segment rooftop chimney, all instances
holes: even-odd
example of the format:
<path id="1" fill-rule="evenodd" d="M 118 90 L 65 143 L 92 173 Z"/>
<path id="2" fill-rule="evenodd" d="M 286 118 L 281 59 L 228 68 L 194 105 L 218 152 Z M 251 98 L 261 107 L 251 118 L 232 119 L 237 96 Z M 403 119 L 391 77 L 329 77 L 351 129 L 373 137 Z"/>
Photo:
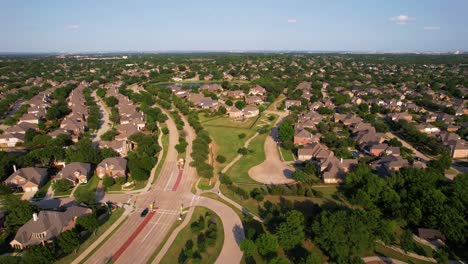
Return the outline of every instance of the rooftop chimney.
<path id="1" fill-rule="evenodd" d="M 340 162 L 343 163 L 343 158 L 342 159 L 341 157 Z"/>
<path id="2" fill-rule="evenodd" d="M 38 220 L 38 216 L 37 213 L 33 213 L 33 220 L 36 222 Z"/>
<path id="3" fill-rule="evenodd" d="M 17 170 L 16 166 L 17 165 L 13 164 L 13 169 L 15 173 Z"/>

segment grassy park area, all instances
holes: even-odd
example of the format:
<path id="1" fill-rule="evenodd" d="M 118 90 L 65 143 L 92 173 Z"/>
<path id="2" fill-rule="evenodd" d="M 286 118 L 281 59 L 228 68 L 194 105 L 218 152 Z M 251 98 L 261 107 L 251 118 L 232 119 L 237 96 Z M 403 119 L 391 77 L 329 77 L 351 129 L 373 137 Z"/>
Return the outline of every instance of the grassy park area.
<path id="1" fill-rule="evenodd" d="M 224 237 L 223 228 L 221 220 L 213 211 L 202 207 L 196 207 L 189 224 L 179 232 L 179 234 L 163 258 L 160 263 L 174 263 L 178 260 L 182 260 L 190 255 L 192 256 L 185 263 L 193 263 L 189 260 L 198 256 L 200 260 L 203 260 L 203 263 L 214 263 L 221 251 L 223 245 Z M 217 233 L 215 237 L 213 234 L 213 239 L 209 239 L 209 232 Z M 212 231 L 208 231 L 213 223 L 216 223 Z"/>

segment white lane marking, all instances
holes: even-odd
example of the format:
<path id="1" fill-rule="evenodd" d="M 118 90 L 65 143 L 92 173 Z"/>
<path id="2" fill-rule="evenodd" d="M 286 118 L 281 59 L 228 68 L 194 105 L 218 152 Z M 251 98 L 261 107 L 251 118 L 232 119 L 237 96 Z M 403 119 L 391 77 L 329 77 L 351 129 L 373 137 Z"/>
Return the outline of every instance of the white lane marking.
<path id="1" fill-rule="evenodd" d="M 150 230 L 143 239 L 142 241 L 143 243 L 150 234 L 156 226 L 162 217 L 162 215 L 160 215 L 158 219 L 155 224 L 154 224 Z"/>
<path id="2" fill-rule="evenodd" d="M 174 173 L 174 170 L 172 170 L 171 175 L 164 189 L 165 191 L 168 190 L 168 187 L 170 183 Z"/>
<path id="3" fill-rule="evenodd" d="M 192 199 L 191 200 L 190 205 L 191 207 L 196 196 L 194 195 L 192 195 Z"/>

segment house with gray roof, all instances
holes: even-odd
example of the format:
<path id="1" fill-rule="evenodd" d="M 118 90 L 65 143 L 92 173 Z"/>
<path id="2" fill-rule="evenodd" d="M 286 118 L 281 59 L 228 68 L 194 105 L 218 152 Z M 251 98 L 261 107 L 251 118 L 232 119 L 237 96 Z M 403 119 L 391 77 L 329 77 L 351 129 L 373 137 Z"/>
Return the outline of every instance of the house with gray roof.
<path id="1" fill-rule="evenodd" d="M 127 160 L 123 158 L 119 157 L 110 157 L 112 158 L 108 158 L 104 159 L 101 163 L 99 163 L 96 169 L 96 173 L 100 179 L 106 176 L 114 178 L 121 177 L 126 177 L 126 172 Z"/>
<path id="2" fill-rule="evenodd" d="M 89 163 L 73 162 L 64 167 L 57 175 L 55 179 L 57 180 L 61 179 L 65 179 L 71 182 L 74 186 L 78 184 L 83 184 L 87 183 L 90 173 L 91 169 L 91 165 Z"/>
<path id="3" fill-rule="evenodd" d="M 78 206 L 72 206 L 67 208 L 67 210 L 63 212 L 59 211 L 41 211 L 37 214 L 33 214 L 33 218 L 21 227 L 19 229 L 16 234 L 14 239 L 10 243 L 11 247 L 17 249 L 23 249 L 37 245 L 44 245 L 53 242 L 60 233 L 73 228 L 76 224 L 76 218 L 92 213 L 90 208 Z"/>
<path id="4" fill-rule="evenodd" d="M 14 173 L 9 176 L 5 181 L 5 183 L 15 189 L 18 189 L 25 192 L 31 192 L 36 191 L 46 182 L 48 173 L 47 174 L 47 169 L 43 168 L 30 167 L 26 167 L 18 170 L 15 169 Z"/>

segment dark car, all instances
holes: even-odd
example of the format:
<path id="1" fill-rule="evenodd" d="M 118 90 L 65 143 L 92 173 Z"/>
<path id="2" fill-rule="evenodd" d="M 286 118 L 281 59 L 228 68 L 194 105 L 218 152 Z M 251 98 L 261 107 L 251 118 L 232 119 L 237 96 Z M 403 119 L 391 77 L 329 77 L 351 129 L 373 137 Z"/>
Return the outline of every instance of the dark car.
<path id="1" fill-rule="evenodd" d="M 144 217 L 148 214 L 149 210 L 150 209 L 146 208 L 141 212 L 140 216 L 143 217 Z"/>

